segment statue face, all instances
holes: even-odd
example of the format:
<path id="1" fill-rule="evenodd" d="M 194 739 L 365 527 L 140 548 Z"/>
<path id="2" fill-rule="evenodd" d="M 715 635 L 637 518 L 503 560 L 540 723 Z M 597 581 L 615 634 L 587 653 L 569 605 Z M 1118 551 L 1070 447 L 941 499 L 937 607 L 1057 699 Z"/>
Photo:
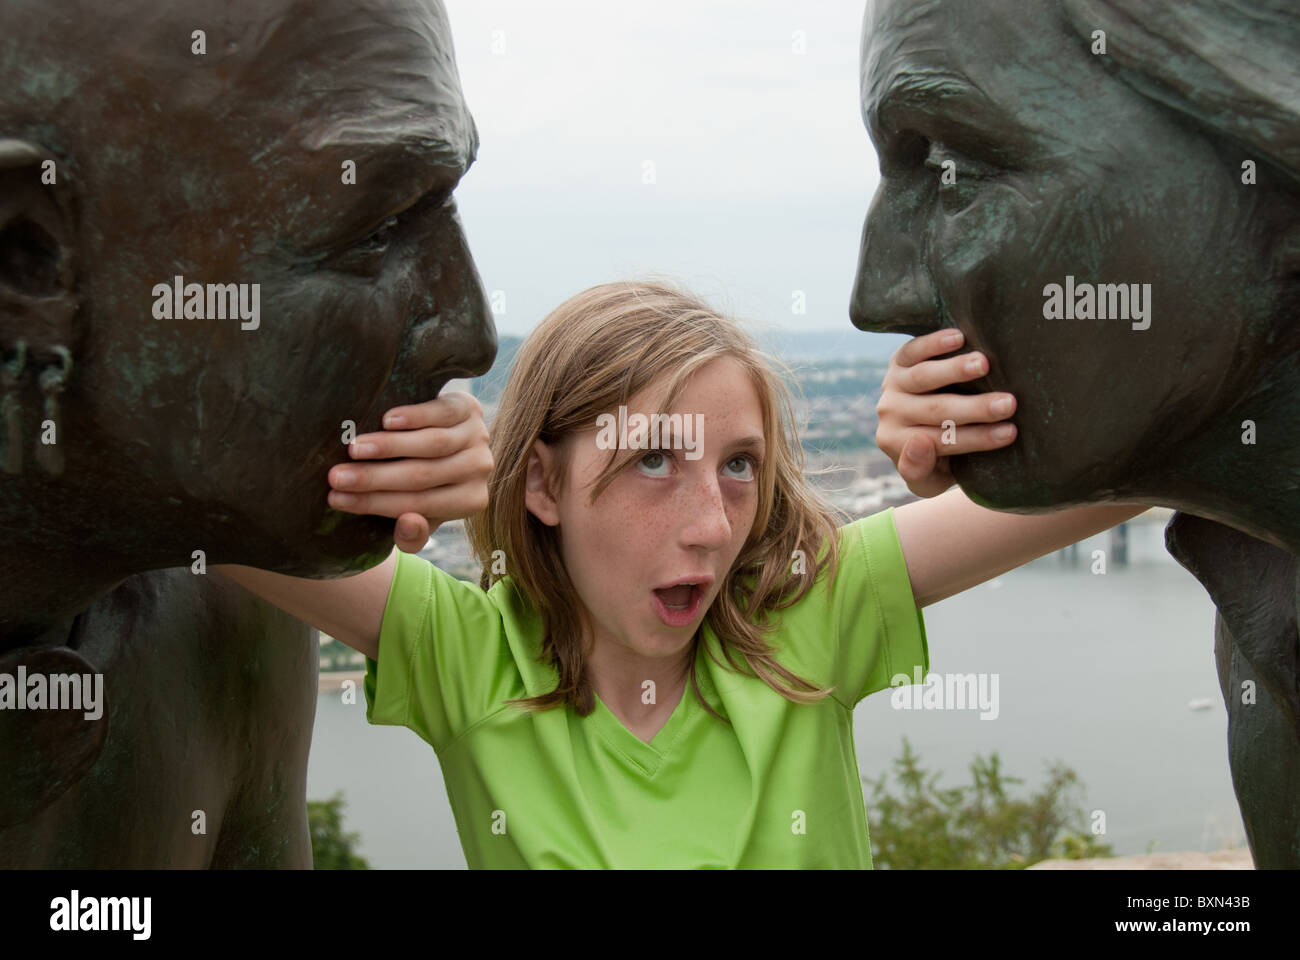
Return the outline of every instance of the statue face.
<path id="1" fill-rule="evenodd" d="M 989 375 L 948 392 L 1009 391 L 1017 397 L 1018 440 L 1002 450 L 954 457 L 953 474 L 970 497 L 995 508 L 1063 505 L 1141 491 L 1214 410 L 1228 410 L 1246 392 L 1267 332 L 1267 306 L 1260 292 L 1267 277 L 1258 230 L 1251 230 L 1257 194 L 1241 184 L 1241 157 L 1217 147 L 1189 124 L 1116 80 L 1051 4 L 1029 15 L 1019 0 L 876 0 L 868 5 L 863 31 L 861 85 L 863 115 L 880 158 L 882 178 L 867 219 L 852 304 L 852 322 L 861 329 L 921 334 L 949 325 L 965 332 L 966 346 L 990 357 Z M 1049 284 L 1066 290 L 1072 276 L 1076 308 L 1050 319 Z M 1079 302 L 1085 284 L 1094 286 L 1092 317 Z M 1095 289 L 1103 284 L 1123 284 L 1131 298 L 1125 313 L 1118 290 Z M 1095 295 L 1110 301 L 1102 314 Z"/>
<path id="2" fill-rule="evenodd" d="M 478 136 L 460 91 L 446 15 L 438 2 L 328 0 L 307 5 L 243 3 L 211 17 L 169 15 L 184 31 L 154 30 L 145 42 L 108 40 L 85 56 L 102 59 L 103 75 L 76 122 L 83 152 L 74 175 L 82 208 L 79 271 L 89 333 L 77 360 L 76 407 L 69 398 L 69 435 L 79 414 L 93 421 L 108 470 L 95 479 L 103 503 L 112 503 L 98 524 L 120 523 L 122 536 L 183 553 L 172 562 L 189 564 L 189 549 L 206 548 L 208 562 L 241 562 L 306 574 L 359 568 L 391 549 L 392 520 L 337 513 L 326 506 L 328 468 L 348 458 L 342 435 L 349 420 L 357 433 L 380 429 L 382 414 L 393 405 L 430 400 L 450 377 L 485 373 L 497 345 L 488 306 L 450 194 L 474 158 Z M 249 309 L 257 283 L 257 320 L 214 316 L 207 284 L 243 284 Z M 189 283 L 203 284 L 203 318 L 175 314 Z M 67 468 L 72 483 L 87 477 L 93 463 L 74 445 Z M 206 27 L 206 54 L 194 53 L 193 28 Z M 152 527 L 129 515 L 136 505 L 159 519 Z M 157 285 L 174 286 L 183 277 L 181 298 L 162 296 Z"/>

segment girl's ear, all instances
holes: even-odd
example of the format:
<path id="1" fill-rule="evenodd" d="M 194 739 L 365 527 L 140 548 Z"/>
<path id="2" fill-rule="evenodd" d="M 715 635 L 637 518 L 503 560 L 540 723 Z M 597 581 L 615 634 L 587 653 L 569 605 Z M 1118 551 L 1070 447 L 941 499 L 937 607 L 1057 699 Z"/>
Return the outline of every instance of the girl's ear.
<path id="1" fill-rule="evenodd" d="M 556 527 L 559 523 L 558 505 L 547 483 L 547 477 L 551 474 L 554 462 L 554 453 L 551 446 L 538 439 L 530 450 L 526 469 L 525 500 L 526 508 L 545 524 Z"/>

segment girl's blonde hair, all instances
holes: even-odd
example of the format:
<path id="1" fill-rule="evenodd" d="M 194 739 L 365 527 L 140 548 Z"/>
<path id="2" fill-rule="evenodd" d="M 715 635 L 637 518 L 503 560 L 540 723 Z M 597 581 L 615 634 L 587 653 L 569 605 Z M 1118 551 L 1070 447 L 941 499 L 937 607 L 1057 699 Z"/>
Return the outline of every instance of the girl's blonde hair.
<path id="1" fill-rule="evenodd" d="M 769 612 L 793 605 L 814 585 L 823 569 L 833 578 L 838 560 L 838 525 L 843 516 L 806 482 L 789 393 L 769 358 L 735 320 L 723 317 L 692 295 L 659 282 L 616 282 L 589 288 L 561 304 L 526 338 L 516 357 L 491 428 L 491 447 L 496 466 L 489 482 L 489 507 L 466 521 L 469 542 L 483 569 L 479 585 L 487 590 L 493 581 L 490 558 L 503 549 L 509 576 L 540 614 L 544 629 L 541 662 L 551 662 L 559 676 L 555 691 L 511 702 L 535 711 L 567 704 L 586 717 L 596 706 L 582 651 L 582 625 L 589 622 L 563 563 L 555 529 L 539 521 L 525 507 L 525 483 L 530 452 L 536 440 L 555 445 L 568 434 L 596 427 L 598 414 L 613 412 L 641 390 L 667 377 L 668 393 L 662 409 L 671 409 L 687 378 L 710 361 L 731 356 L 747 370 L 761 402 L 766 449 L 757 472 L 758 506 L 751 532 L 706 616 L 732 669 L 742 673 L 732 654 L 743 657 L 749 672 L 795 703 L 814 703 L 833 692 L 808 682 L 779 663 L 764 637 Z M 567 446 L 556 446 L 551 485 L 559 491 L 568 480 Z M 618 473 L 615 450 L 589 495 L 593 502 Z M 689 675 L 692 689 L 707 711 L 718 716 L 700 692 L 693 656 Z M 806 571 L 793 575 L 797 557 L 805 558 Z"/>

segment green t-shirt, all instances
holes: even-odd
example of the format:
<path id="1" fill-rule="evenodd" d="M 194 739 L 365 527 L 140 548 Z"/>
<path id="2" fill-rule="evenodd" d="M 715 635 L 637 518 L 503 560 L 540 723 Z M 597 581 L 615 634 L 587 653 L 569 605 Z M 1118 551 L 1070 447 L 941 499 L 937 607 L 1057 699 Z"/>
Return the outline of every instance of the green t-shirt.
<path id="1" fill-rule="evenodd" d="M 409 726 L 437 752 L 469 868 L 871 868 L 870 846 L 852 727 L 852 708 L 870 693 L 889 687 L 892 677 L 930 669 L 923 614 L 916 608 L 890 508 L 840 528 L 842 555 L 832 586 L 824 575 L 797 604 L 771 615 L 780 625 L 767 636 L 782 663 L 802 677 L 837 690 L 815 705 L 793 704 L 759 680 L 716 665 L 704 644 L 725 664 L 716 636 L 705 622 L 696 659 L 701 692 L 730 725 L 705 712 L 689 684 L 664 728 L 647 744 L 627 729 L 597 696 L 595 712 L 582 719 L 569 707 L 531 713 L 502 701 L 552 691 L 557 683 L 553 666 L 539 664 L 541 618 L 507 576 L 484 591 L 411 554 L 401 553 L 383 618 L 377 661 L 367 658 L 365 686 L 368 722 Z"/>

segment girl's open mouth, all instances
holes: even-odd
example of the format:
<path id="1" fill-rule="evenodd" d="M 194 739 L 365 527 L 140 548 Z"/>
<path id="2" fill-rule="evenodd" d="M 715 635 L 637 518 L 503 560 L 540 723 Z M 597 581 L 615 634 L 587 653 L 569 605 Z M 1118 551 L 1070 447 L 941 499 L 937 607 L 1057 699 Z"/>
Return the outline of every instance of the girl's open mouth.
<path id="1" fill-rule="evenodd" d="M 686 626 L 695 619 L 705 592 L 700 584 L 680 584 L 669 588 L 652 589 L 652 594 L 656 611 L 663 622 L 670 626 Z"/>

